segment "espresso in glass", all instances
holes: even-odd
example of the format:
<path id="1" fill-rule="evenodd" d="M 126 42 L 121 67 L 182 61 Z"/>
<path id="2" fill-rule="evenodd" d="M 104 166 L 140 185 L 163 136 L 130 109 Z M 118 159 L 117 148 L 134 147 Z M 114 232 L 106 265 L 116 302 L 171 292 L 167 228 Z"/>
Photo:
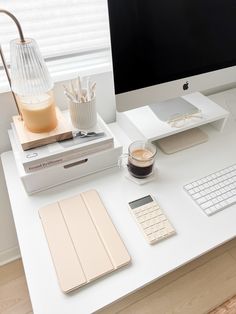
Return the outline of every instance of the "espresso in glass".
<path id="1" fill-rule="evenodd" d="M 149 143 L 142 141 L 138 141 L 132 143 L 129 148 L 128 161 L 127 167 L 131 175 L 135 177 L 140 179 L 145 178 L 152 174 L 156 155 L 156 147 L 150 143 Z"/>

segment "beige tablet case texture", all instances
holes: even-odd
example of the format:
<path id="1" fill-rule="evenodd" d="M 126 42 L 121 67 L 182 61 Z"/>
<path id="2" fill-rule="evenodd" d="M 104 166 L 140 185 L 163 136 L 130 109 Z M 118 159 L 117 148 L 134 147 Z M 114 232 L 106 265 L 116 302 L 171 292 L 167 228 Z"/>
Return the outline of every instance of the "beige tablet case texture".
<path id="1" fill-rule="evenodd" d="M 129 263 L 131 259 L 127 250 L 108 214 L 98 193 L 96 190 L 89 190 L 71 198 L 65 199 L 49 205 L 38 210 L 43 226 L 56 271 L 60 286 L 63 292 L 67 293 Z"/>

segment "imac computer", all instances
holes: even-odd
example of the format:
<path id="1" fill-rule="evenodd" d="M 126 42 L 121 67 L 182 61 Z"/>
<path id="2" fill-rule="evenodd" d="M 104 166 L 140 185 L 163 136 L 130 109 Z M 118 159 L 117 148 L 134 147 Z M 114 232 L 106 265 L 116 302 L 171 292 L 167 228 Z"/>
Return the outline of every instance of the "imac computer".
<path id="1" fill-rule="evenodd" d="M 235 0 L 117 0 L 108 0 L 108 4 L 115 90 L 117 111 L 122 112 L 148 105 L 163 120 L 167 120 L 175 115 L 175 111 L 190 114 L 195 111 L 193 106 L 170 100 L 196 91 L 201 91 L 236 82 L 236 4 Z"/>

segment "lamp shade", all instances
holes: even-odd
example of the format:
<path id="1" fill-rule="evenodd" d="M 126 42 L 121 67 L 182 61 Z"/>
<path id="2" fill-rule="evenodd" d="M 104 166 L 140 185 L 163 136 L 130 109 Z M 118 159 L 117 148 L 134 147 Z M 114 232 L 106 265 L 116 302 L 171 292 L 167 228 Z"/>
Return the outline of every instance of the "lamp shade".
<path id="1" fill-rule="evenodd" d="M 23 42 L 18 39 L 12 40 L 10 43 L 11 67 L 11 74 L 12 88 L 14 92 L 18 95 L 29 96 L 27 95 L 34 96 L 47 92 L 53 88 L 53 83 L 49 74 L 48 70 L 40 52 L 37 44 L 35 40 L 28 38 Z"/>

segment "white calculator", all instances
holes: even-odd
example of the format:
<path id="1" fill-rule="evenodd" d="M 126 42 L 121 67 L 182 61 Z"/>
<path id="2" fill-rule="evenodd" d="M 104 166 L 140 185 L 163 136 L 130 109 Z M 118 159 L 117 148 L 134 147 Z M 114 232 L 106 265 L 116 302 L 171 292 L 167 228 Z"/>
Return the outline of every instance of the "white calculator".
<path id="1" fill-rule="evenodd" d="M 129 208 L 146 239 L 149 244 L 153 244 L 162 240 L 175 234 L 176 232 L 174 228 L 160 207 L 156 201 L 150 194 L 139 199 L 129 202 Z"/>

